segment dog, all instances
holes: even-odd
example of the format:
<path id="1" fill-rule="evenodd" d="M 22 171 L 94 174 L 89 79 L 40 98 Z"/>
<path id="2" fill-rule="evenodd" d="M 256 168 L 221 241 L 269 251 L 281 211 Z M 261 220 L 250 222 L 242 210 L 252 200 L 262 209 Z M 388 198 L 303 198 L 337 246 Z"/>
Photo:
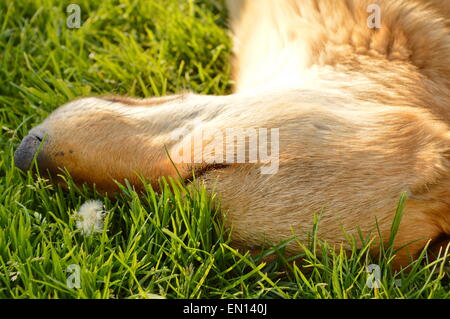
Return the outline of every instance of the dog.
<path id="1" fill-rule="evenodd" d="M 56 175 L 62 167 L 67 169 L 77 183 L 87 183 L 106 193 L 115 191 L 119 182 L 126 180 L 137 187 L 142 186 L 140 175 L 156 186 L 160 177 L 172 177 L 192 181 L 192 185 L 202 184 L 209 191 L 219 195 L 225 225 L 231 231 L 232 243 L 238 247 L 256 249 L 290 239 L 307 240 L 307 232 L 313 228 L 313 214 L 320 213 L 318 237 L 333 246 L 346 243 L 345 233 L 379 236 L 378 244 L 388 242 L 397 206 L 402 193 L 407 195 L 403 216 L 393 246 L 397 250 L 394 266 L 407 266 L 427 245 L 444 249 L 450 242 L 450 1 L 433 0 L 229 0 L 230 28 L 234 46 L 232 62 L 234 93 L 227 96 L 206 96 L 189 93 L 145 99 L 115 96 L 81 98 L 61 106 L 24 138 L 15 153 L 15 165 L 24 170 L 29 169 L 34 156 L 40 171 Z M 236 147 L 245 146 L 248 152 L 244 156 L 234 153 L 225 162 L 222 155 Z M 290 242 L 285 253 L 294 255 L 300 252 L 299 244 Z M 225 146 L 217 148 L 219 135 Z M 238 133 L 228 136 L 229 129 L 236 129 Z M 379 249 L 374 247 L 372 253 L 377 254 Z"/>

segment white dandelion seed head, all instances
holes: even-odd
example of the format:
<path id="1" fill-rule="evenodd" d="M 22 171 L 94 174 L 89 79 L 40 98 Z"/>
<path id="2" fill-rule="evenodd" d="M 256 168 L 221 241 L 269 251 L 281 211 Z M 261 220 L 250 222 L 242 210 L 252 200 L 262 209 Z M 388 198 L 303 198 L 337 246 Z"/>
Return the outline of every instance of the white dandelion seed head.
<path id="1" fill-rule="evenodd" d="M 83 235 L 90 235 L 94 233 L 99 233 L 103 231 L 103 219 L 105 214 L 103 204 L 101 201 L 95 200 L 86 201 L 75 214 L 77 220 L 76 224 L 76 228 L 80 230 Z"/>

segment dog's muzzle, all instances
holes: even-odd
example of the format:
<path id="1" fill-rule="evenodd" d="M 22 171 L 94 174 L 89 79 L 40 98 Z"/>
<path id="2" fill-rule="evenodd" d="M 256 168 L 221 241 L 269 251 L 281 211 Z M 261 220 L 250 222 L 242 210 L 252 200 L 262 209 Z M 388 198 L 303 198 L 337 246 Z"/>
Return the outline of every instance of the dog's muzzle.
<path id="1" fill-rule="evenodd" d="M 15 166 L 19 168 L 23 171 L 29 170 L 34 159 L 37 153 L 42 142 L 42 138 L 41 137 L 31 134 L 25 137 L 20 144 L 16 151 L 14 155 L 14 162 Z"/>

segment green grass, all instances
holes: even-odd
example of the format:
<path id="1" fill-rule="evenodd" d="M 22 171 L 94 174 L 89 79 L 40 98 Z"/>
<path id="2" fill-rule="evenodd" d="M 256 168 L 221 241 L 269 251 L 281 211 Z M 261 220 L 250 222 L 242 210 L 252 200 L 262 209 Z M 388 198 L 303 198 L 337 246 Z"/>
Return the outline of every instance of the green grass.
<path id="1" fill-rule="evenodd" d="M 362 249 L 356 249 L 351 238 L 352 252 L 348 255 L 342 250 L 333 251 L 314 236 L 318 228 L 311 229 L 312 242 L 298 244 L 304 247 L 303 261 L 293 263 L 283 257 L 283 244 L 253 257 L 232 247 L 219 217 L 220 210 L 213 205 L 214 199 L 203 190 L 186 193 L 183 185 L 171 180 L 162 182 L 162 192 L 156 193 L 147 185 L 144 195 L 138 195 L 129 184 L 122 186 L 122 192 L 114 199 L 104 198 L 86 187 L 77 188 L 67 176 L 68 190 L 64 190 L 30 174 L 25 174 L 13 167 L 13 152 L 24 135 L 58 106 L 79 96 L 113 93 L 144 97 L 161 95 L 186 90 L 204 94 L 225 94 L 230 92 L 229 63 L 230 43 L 227 38 L 226 15 L 223 2 L 214 0 L 83 1 L 37 0 L 2 0 L 0 7 L 0 298 L 345 298 L 450 298 L 450 287 L 443 260 L 427 263 L 425 255 L 410 265 L 407 272 L 394 273 L 389 267 L 394 252 L 388 245 L 380 257 L 374 259 L 366 254 L 369 243 Z M 107 212 L 104 232 L 90 237 L 83 236 L 75 227 L 74 212 L 88 199 L 103 200 Z M 66 8 L 71 2 L 81 5 L 82 26 L 79 30 L 66 28 Z M 368 274 L 365 268 L 370 264 L 378 264 L 381 271 L 380 288 L 372 289 L 367 286 Z M 77 264 L 81 272 L 81 289 L 67 287 L 67 266 Z M 279 257 L 265 263 L 263 257 L 272 254 Z"/>

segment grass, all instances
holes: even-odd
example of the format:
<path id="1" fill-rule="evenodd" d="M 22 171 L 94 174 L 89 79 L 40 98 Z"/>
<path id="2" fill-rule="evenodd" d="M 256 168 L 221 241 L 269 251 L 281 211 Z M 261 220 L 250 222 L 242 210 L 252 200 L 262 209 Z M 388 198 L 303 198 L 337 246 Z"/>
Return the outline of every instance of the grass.
<path id="1" fill-rule="evenodd" d="M 361 249 L 356 249 L 353 239 L 348 238 L 353 250 L 348 255 L 342 250 L 335 251 L 314 237 L 321 220 L 311 231 L 311 243 L 297 243 L 304 247 L 303 261 L 293 263 L 283 257 L 283 243 L 254 257 L 233 248 L 218 216 L 221 211 L 213 206 L 214 197 L 201 190 L 186 194 L 184 185 L 174 180 L 162 181 L 162 191 L 157 193 L 148 185 L 143 195 L 138 195 L 130 185 L 122 185 L 120 194 L 114 199 L 105 198 L 84 186 L 79 188 L 66 176 L 69 188 L 64 190 L 30 174 L 25 174 L 13 167 L 13 152 L 24 135 L 59 105 L 79 96 L 113 93 L 144 97 L 161 95 L 187 90 L 205 94 L 228 94 L 231 86 L 229 62 L 230 46 L 226 29 L 226 12 L 222 1 L 208 0 L 147 0 L 60 1 L 56 0 L 2 0 L 0 6 L 0 298 L 356 298 L 450 298 L 450 284 L 445 268 L 449 261 L 427 262 L 425 253 L 410 265 L 407 272 L 394 273 L 389 267 L 394 252 L 389 245 L 377 259 L 367 254 L 369 242 Z M 99 199 L 104 202 L 107 212 L 104 232 L 87 238 L 75 228 L 74 213 L 87 199 Z M 68 29 L 66 7 L 71 3 L 80 4 L 82 25 L 81 29 Z M 378 264 L 380 272 L 380 287 L 371 289 L 366 283 L 370 279 L 366 267 L 371 264 Z M 67 283 L 69 265 L 79 266 L 81 288 L 68 288 Z M 265 262 L 264 256 L 279 256 L 270 262 Z M 402 205 L 401 200 L 397 216 L 401 217 Z M 393 226 L 394 235 L 398 223 L 397 219 Z"/>

